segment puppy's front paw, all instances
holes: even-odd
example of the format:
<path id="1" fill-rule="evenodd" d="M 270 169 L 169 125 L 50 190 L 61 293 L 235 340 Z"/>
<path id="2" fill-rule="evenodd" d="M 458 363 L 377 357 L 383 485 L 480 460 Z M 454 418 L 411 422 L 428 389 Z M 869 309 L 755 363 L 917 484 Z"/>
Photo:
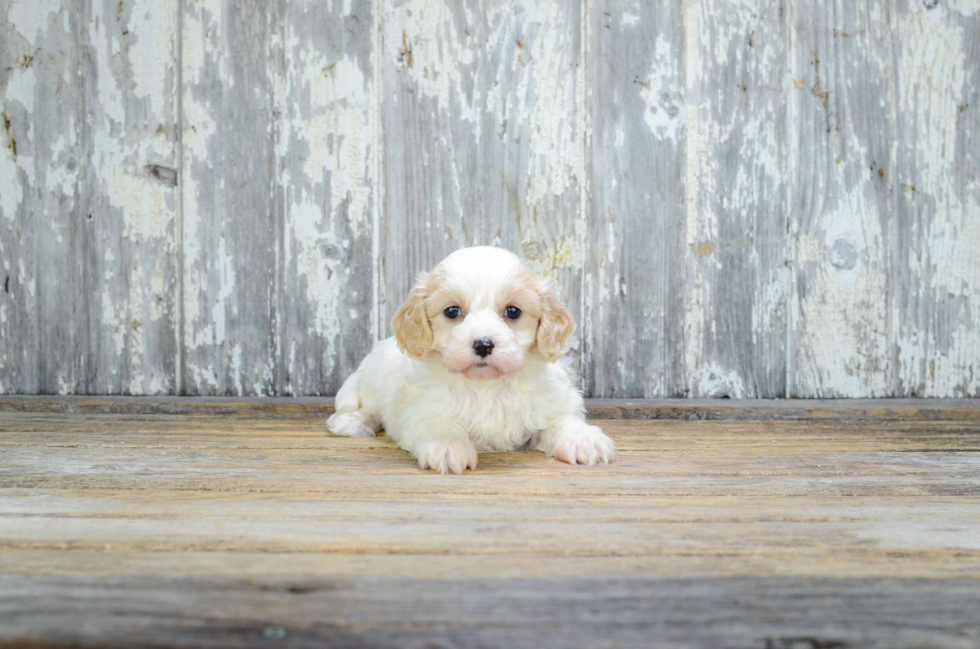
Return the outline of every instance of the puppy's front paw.
<path id="1" fill-rule="evenodd" d="M 327 419 L 327 427 L 329 431 L 335 435 L 358 437 L 374 437 L 376 433 L 370 426 L 368 426 L 364 417 L 360 411 L 353 412 L 336 412 Z"/>
<path id="2" fill-rule="evenodd" d="M 616 457 L 614 442 L 597 427 L 580 422 L 575 425 L 560 431 L 556 437 L 556 441 L 552 454 L 554 458 L 572 464 L 579 464 L 591 466 L 598 463 L 609 463 Z"/>
<path id="3" fill-rule="evenodd" d="M 477 449 L 469 438 L 448 438 L 431 440 L 419 444 L 416 453 L 421 469 L 431 469 L 442 474 L 452 473 L 462 474 L 466 468 L 475 469 L 477 465 Z"/>

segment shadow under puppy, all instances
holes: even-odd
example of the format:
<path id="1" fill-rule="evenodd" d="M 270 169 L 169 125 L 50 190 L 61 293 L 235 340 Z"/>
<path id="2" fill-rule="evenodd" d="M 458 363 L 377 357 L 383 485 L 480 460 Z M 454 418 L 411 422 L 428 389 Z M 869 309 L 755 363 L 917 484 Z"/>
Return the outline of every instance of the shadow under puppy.
<path id="1" fill-rule="evenodd" d="M 573 383 L 566 363 L 558 360 L 575 326 L 574 318 L 556 296 L 551 283 L 532 272 L 515 254 L 496 247 L 474 247 L 455 251 L 429 273 L 421 276 L 391 322 L 396 336 L 379 342 L 339 391 L 335 402 L 336 412 L 327 421 L 328 430 L 337 435 L 372 436 L 381 428 L 404 449 L 415 455 L 423 469 L 462 474 L 466 468 L 476 469 L 478 452 L 500 452 L 533 447 L 566 463 L 590 465 L 611 462 L 615 456 L 614 442 L 597 427 L 586 423 L 583 397 Z"/>

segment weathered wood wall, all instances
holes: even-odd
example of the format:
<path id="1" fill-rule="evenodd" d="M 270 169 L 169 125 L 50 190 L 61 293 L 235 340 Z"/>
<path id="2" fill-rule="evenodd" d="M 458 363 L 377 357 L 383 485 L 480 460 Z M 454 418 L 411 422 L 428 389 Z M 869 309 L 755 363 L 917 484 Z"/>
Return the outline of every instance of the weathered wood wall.
<path id="1" fill-rule="evenodd" d="M 609 0 L 272 0 L 0 0 L 0 283 L 0 393 L 330 395 L 380 335 L 416 274 L 459 246 L 489 242 L 519 251 L 540 271 L 557 277 L 581 327 L 574 346 L 587 391 L 593 396 L 804 397 L 980 396 L 980 0 L 668 0 L 637 2 Z"/>

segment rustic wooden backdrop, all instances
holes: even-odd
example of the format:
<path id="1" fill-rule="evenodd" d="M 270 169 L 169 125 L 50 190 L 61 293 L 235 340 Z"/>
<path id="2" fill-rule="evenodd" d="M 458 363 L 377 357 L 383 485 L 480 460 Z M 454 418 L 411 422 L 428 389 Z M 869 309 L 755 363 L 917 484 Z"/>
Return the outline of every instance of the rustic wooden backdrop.
<path id="1" fill-rule="evenodd" d="M 459 246 L 489 242 L 519 251 L 540 271 L 557 277 L 580 325 L 573 353 L 593 396 L 803 397 L 980 396 L 980 0 L 523 0 L 0 0 L 0 259 L 0 393 L 330 395 L 388 325 L 413 276 Z"/>

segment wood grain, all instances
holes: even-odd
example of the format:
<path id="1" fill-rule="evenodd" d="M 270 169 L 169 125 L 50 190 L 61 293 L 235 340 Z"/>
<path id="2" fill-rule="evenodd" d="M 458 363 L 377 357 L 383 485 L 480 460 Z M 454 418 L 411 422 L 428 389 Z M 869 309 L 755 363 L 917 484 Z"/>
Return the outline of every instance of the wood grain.
<path id="1" fill-rule="evenodd" d="M 56 393 L 167 394 L 175 390 L 175 216 L 177 211 L 175 7 L 139 1 L 121 4 L 107 1 L 88 3 L 4 3 L 4 109 L 3 192 L 0 253 L 3 258 L 3 300 L 0 304 L 0 368 L 0 391 Z"/>
<path id="2" fill-rule="evenodd" d="M 895 19 L 894 11 L 888 3 L 813 2 L 797 4 L 793 19 L 793 85 L 791 99 L 798 118 L 793 126 L 797 177 L 793 185 L 794 269 L 792 339 L 791 396 L 840 397 L 874 397 L 895 396 L 890 327 L 893 310 L 889 279 L 891 270 L 890 233 L 897 223 L 894 219 L 895 164 L 892 148 L 897 137 L 894 116 L 894 77 L 891 25 Z"/>
<path id="3" fill-rule="evenodd" d="M 980 25 L 976 3 L 952 2 L 900 2 L 893 30 L 896 73 L 895 96 L 896 130 L 904 135 L 895 142 L 895 224 L 891 249 L 893 300 L 893 357 L 894 393 L 899 396 L 974 395 L 980 391 L 980 328 L 976 327 L 977 289 L 980 285 L 980 264 L 975 253 L 980 237 Z"/>
<path id="4" fill-rule="evenodd" d="M 482 455 L 477 470 L 458 477 L 427 473 L 387 438 L 355 439 L 326 436 L 322 417 L 262 418 L 192 415 L 1 412 L 0 426 L 0 646 L 416 646 L 444 643 L 456 646 L 507 646 L 968 647 L 980 640 L 973 619 L 980 604 L 980 437 L 975 421 L 911 422 L 866 421 L 746 422 L 596 420 L 617 442 L 619 457 L 611 466 L 571 467 L 534 452 Z"/>
<path id="5" fill-rule="evenodd" d="M 463 581 L 450 577 L 440 580 L 345 578 L 255 580 L 182 578 L 170 580 L 164 593 L 137 579 L 111 579 L 95 592 L 83 580 L 48 578 L 41 580 L 8 579 L 0 589 L 0 610 L 11 620 L 10 633 L 32 634 L 32 640 L 0 644 L 4 647 L 152 647 L 162 639 L 178 647 L 418 647 L 422 646 L 567 648 L 599 646 L 635 647 L 715 647 L 792 649 L 798 647 L 858 647 L 903 648 L 976 646 L 977 634 L 970 619 L 979 605 L 976 580 L 878 579 L 829 580 L 752 578 L 683 580 L 634 578 L 628 581 L 583 578 Z M 87 623 L 99 619 L 102 633 Z M 32 608 L 43 601 L 42 611 Z M 42 625 L 46 632 L 33 634 Z"/>
<path id="6" fill-rule="evenodd" d="M 80 22 L 86 33 L 85 57 L 91 68 L 79 74 L 86 88 L 85 117 L 81 141 L 89 152 L 82 171 L 86 176 L 78 191 L 85 219 L 79 213 L 78 224 L 84 223 L 85 263 L 81 272 L 85 283 L 76 299 L 87 304 L 88 344 L 79 351 L 85 367 L 81 392 L 108 394 L 172 394 L 176 392 L 176 333 L 177 322 L 176 215 L 179 208 L 178 130 L 177 5 L 142 2 L 119 3 L 105 0 L 93 3 Z"/>
<path id="7" fill-rule="evenodd" d="M 340 4 L 304 0 L 284 3 L 281 66 L 276 76 L 282 86 L 275 111 L 282 116 L 276 127 L 278 157 L 276 220 L 283 223 L 276 299 L 278 352 L 275 366 L 277 395 L 333 395 L 368 352 L 377 336 L 371 326 L 375 295 L 374 227 L 377 217 L 374 189 L 378 182 L 376 135 L 374 34 L 376 30 L 373 3 L 368 0 Z"/>
<path id="8" fill-rule="evenodd" d="M 595 2 L 591 14 L 590 87 L 589 102 L 593 132 L 590 165 L 591 188 L 585 328 L 587 341 L 586 388 L 589 394 L 616 397 L 682 396 L 687 394 L 684 346 L 684 296 L 687 279 L 684 269 L 686 152 L 684 33 L 679 29 L 684 13 L 682 2 L 641 3 Z"/>
<path id="9" fill-rule="evenodd" d="M 83 119 L 80 103 L 85 92 L 76 72 L 81 62 L 81 15 L 66 22 L 67 15 L 58 4 L 33 11 L 30 2 L 6 2 L 2 5 L 3 37 L 0 42 L 3 59 L 0 66 L 4 134 L 0 135 L 0 179 L 4 183 L 0 188 L 0 248 L 2 252 L 3 290 L 0 306 L 0 383 L 4 392 L 54 393 L 80 391 L 78 338 L 86 338 L 86 315 L 77 312 L 74 297 L 81 292 L 82 235 L 78 230 L 85 215 L 79 203 L 80 166 L 86 154 L 79 140 Z M 45 119 L 33 118 L 41 110 Z"/>
<path id="10" fill-rule="evenodd" d="M 185 2 L 182 20 L 182 169 L 185 180 L 182 192 L 182 333 L 181 392 L 188 395 L 276 394 L 276 261 L 282 214 L 273 201 L 277 179 L 274 119 L 277 60 L 272 38 L 279 36 L 282 17 L 273 5 L 262 2 L 228 2 L 216 1 Z"/>
<path id="11" fill-rule="evenodd" d="M 684 18 L 687 91 L 685 112 L 687 139 L 686 172 L 686 236 L 681 249 L 687 274 L 684 321 L 686 396 L 745 398 L 786 396 L 786 378 L 789 239 L 787 235 L 787 120 L 788 16 L 784 3 L 703 0 L 687 4 Z"/>

